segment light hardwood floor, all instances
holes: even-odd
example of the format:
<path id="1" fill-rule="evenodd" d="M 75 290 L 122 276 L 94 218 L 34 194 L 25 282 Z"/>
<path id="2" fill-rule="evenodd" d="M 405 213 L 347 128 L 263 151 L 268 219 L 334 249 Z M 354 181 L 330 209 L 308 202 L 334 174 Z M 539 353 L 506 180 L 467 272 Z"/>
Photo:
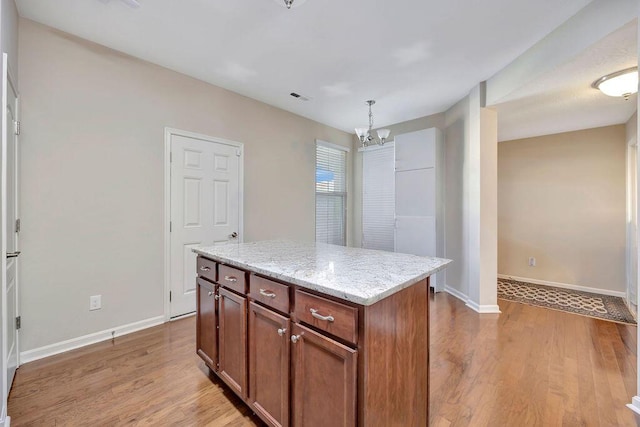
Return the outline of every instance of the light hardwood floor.
<path id="1" fill-rule="evenodd" d="M 431 299 L 431 383 L 430 426 L 636 426 L 631 411 L 624 406 L 636 392 L 636 328 L 500 300 L 501 315 L 477 315 L 458 300 L 446 294 L 439 294 Z M 127 424 L 193 426 L 251 426 L 262 424 L 224 385 L 213 376 L 195 354 L 195 318 L 188 318 L 91 346 L 24 365 L 18 371 L 9 399 L 8 411 L 13 425 L 122 425 Z"/>

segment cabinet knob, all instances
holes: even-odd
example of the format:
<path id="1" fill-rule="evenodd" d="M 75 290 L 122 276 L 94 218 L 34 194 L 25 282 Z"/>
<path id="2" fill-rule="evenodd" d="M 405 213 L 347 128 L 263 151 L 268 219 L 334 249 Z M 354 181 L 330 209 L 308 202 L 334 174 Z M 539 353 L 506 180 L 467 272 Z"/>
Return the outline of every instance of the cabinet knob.
<path id="1" fill-rule="evenodd" d="M 217 293 L 214 297 L 215 300 L 219 300 L 220 298 L 220 297 Z"/>
<path id="2" fill-rule="evenodd" d="M 279 336 L 283 336 L 285 334 L 286 330 L 286 328 L 281 328 L 277 330 Z"/>
<path id="3" fill-rule="evenodd" d="M 209 291 L 208 294 L 208 296 L 212 296 L 213 295 L 213 291 Z"/>
<path id="4" fill-rule="evenodd" d="M 291 342 L 293 343 L 297 343 L 299 341 L 300 337 L 300 335 L 291 335 Z"/>

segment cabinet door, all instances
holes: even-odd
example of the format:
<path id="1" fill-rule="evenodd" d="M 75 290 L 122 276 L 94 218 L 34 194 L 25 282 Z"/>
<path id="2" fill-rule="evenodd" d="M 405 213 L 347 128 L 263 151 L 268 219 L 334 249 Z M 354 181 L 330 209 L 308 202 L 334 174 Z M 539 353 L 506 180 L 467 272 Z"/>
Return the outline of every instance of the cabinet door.
<path id="1" fill-rule="evenodd" d="M 293 381 L 293 425 L 302 427 L 329 426 L 335 426 L 354 427 L 356 422 L 357 390 L 357 351 L 341 344 L 310 329 L 298 324 L 293 324 L 292 331 Z"/>
<path id="2" fill-rule="evenodd" d="M 223 288 L 219 288 L 219 375 L 242 399 L 247 399 L 247 299 Z"/>
<path id="3" fill-rule="evenodd" d="M 197 282 L 197 307 L 196 328 L 197 353 L 211 369 L 216 370 L 217 358 L 218 358 L 217 349 L 217 329 L 216 316 L 217 302 L 215 298 L 215 285 L 212 284 L 198 277 Z"/>
<path id="4" fill-rule="evenodd" d="M 289 369 L 290 363 L 289 328 L 290 320 L 251 301 L 249 309 L 249 361 L 250 395 L 249 400 L 255 412 L 271 426 L 289 426 Z"/>

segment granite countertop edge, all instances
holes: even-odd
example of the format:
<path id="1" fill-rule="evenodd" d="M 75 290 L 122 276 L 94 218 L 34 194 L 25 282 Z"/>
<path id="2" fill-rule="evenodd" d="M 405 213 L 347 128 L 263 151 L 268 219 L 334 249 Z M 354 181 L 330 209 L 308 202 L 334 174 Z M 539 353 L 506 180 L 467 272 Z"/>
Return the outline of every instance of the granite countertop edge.
<path id="1" fill-rule="evenodd" d="M 203 248 L 202 246 L 191 249 L 196 253 L 219 262 L 232 266 L 247 270 L 266 277 L 297 285 L 303 288 L 315 291 L 361 305 L 365 306 L 369 306 L 417 283 L 447 267 L 453 261 L 446 259 L 437 258 L 441 263 L 401 283 L 393 284 L 385 289 L 381 290 L 374 295 L 366 295 L 358 294 L 357 290 L 350 292 L 355 286 L 346 287 L 343 289 L 338 289 L 273 271 L 259 266 L 210 252 L 214 247 Z"/>

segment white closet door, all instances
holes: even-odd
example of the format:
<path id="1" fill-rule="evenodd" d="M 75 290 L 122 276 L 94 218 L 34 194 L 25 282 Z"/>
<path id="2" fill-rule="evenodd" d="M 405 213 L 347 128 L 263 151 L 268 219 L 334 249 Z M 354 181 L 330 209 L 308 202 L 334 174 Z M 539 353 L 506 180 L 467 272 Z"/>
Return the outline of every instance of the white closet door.
<path id="1" fill-rule="evenodd" d="M 441 229 L 442 198 L 441 183 L 442 165 L 440 144 L 442 140 L 441 132 L 434 128 L 423 130 L 395 136 L 395 208 L 396 212 L 395 229 L 395 250 L 398 252 L 431 257 L 443 256 L 443 236 Z M 442 290 L 444 278 L 440 275 L 432 277 L 431 285 L 438 290 Z"/>
<path id="2" fill-rule="evenodd" d="M 394 147 L 393 143 L 387 143 L 382 148 L 370 148 L 363 152 L 363 231 L 362 248 L 394 251 L 394 222 L 395 210 Z"/>
<path id="3" fill-rule="evenodd" d="M 435 217 L 398 216 L 396 220 L 396 252 L 416 255 L 433 257 L 437 256 L 436 239 L 436 222 Z"/>

